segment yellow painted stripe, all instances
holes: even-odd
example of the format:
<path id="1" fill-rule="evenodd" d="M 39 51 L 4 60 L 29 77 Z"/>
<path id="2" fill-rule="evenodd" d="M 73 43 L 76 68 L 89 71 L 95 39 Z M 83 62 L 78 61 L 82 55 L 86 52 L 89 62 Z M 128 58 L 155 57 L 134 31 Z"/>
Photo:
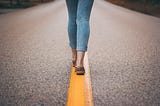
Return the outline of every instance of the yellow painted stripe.
<path id="1" fill-rule="evenodd" d="M 84 60 L 85 73 L 85 75 L 76 75 L 75 69 L 73 66 L 71 69 L 70 86 L 69 84 L 68 97 L 67 106 L 93 106 L 92 90 L 91 83 L 90 75 L 90 71 L 88 61 L 88 54 L 86 51 L 85 55 Z"/>

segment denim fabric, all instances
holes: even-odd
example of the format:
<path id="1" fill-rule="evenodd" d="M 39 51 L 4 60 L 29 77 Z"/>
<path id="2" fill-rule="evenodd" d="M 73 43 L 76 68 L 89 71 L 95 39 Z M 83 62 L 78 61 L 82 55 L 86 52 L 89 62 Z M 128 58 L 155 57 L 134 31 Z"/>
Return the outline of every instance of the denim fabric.
<path id="1" fill-rule="evenodd" d="M 68 35 L 70 44 L 69 44 L 71 48 L 73 48 L 79 51 L 87 51 L 89 38 L 90 32 L 90 23 L 89 25 L 90 16 L 92 8 L 92 7 L 94 0 L 66 0 L 66 2 L 68 13 Z"/>

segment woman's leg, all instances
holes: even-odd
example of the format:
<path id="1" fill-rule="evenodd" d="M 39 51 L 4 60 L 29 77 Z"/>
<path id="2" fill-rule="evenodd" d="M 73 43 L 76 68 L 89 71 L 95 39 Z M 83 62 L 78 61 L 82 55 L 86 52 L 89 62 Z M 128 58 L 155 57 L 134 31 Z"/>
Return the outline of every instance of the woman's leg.
<path id="1" fill-rule="evenodd" d="M 76 66 L 84 67 L 83 66 L 83 62 L 85 53 L 84 51 L 77 51 L 77 55 Z"/>
<path id="2" fill-rule="evenodd" d="M 71 48 L 72 50 L 72 61 L 74 67 L 76 65 L 77 55 L 77 50 L 73 48 Z"/>
<path id="3" fill-rule="evenodd" d="M 92 8 L 92 7 L 94 0 L 78 0 L 77 16 L 77 43 L 76 47 L 77 53 L 77 66 L 83 66 L 83 62 L 85 51 L 87 51 L 88 44 L 90 32 L 90 26 L 89 24 L 90 16 Z"/>
<path id="4" fill-rule="evenodd" d="M 93 3 L 94 0 L 78 0 L 77 16 L 77 44 L 76 48 L 77 47 L 76 49 L 80 51 L 87 51 L 87 47 L 89 38 L 90 30 L 89 19 L 90 21 L 90 15 Z"/>
<path id="5" fill-rule="evenodd" d="M 75 63 L 77 56 L 76 44 L 76 40 L 77 36 L 76 38 L 77 34 L 76 36 L 77 32 L 77 26 L 76 22 L 77 12 L 78 0 L 66 0 L 66 2 L 68 13 L 68 31 L 69 43 L 72 50 L 72 61 L 74 61 Z"/>

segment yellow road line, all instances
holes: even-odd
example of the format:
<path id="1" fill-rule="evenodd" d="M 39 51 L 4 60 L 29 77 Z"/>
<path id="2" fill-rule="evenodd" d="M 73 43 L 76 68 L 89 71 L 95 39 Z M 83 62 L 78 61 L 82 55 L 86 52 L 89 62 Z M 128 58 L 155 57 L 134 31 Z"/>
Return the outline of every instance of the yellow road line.
<path id="1" fill-rule="evenodd" d="M 75 69 L 73 66 L 71 69 L 70 86 L 69 84 L 68 97 L 67 106 L 93 106 L 92 88 L 91 86 L 90 71 L 88 61 L 88 54 L 86 51 L 85 55 L 84 60 L 85 73 L 85 75 L 76 75 Z"/>

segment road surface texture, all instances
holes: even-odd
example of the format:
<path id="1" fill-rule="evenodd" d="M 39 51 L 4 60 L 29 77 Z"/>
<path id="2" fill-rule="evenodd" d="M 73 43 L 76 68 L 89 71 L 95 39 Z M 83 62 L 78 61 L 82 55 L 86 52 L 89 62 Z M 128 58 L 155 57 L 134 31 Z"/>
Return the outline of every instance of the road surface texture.
<path id="1" fill-rule="evenodd" d="M 26 9 L 2 15 L 0 15 L 0 106 L 63 106 L 66 104 L 69 82 L 70 75 L 71 63 L 70 59 L 71 55 L 70 49 L 68 45 L 67 28 L 67 18 L 66 12 L 63 1 L 57 1 Z"/>
<path id="2" fill-rule="evenodd" d="M 1 9 L 0 7 L 0 14 L 3 14 L 16 11 L 20 10 L 22 9 Z"/>
<path id="3" fill-rule="evenodd" d="M 93 90 L 93 94 L 95 106 L 160 106 L 160 18 L 156 18 L 125 9 L 100 0 L 97 0 L 94 5 L 91 24 L 92 30 L 91 34 L 88 53 L 91 70 L 91 74 Z"/>
<path id="4" fill-rule="evenodd" d="M 57 0 L 57 1 L 44 4 L 15 12 L 0 15 L 0 106 L 62 106 L 66 105 L 69 82 L 71 66 L 71 52 L 70 50 L 67 32 L 67 11 L 64 0 Z M 90 65 L 94 100 L 95 106 L 160 106 L 160 18 L 157 18 L 139 13 L 116 6 L 101 0 L 95 0 L 95 3 L 93 7 L 91 18 L 91 33 L 88 48 L 89 61 Z"/>

